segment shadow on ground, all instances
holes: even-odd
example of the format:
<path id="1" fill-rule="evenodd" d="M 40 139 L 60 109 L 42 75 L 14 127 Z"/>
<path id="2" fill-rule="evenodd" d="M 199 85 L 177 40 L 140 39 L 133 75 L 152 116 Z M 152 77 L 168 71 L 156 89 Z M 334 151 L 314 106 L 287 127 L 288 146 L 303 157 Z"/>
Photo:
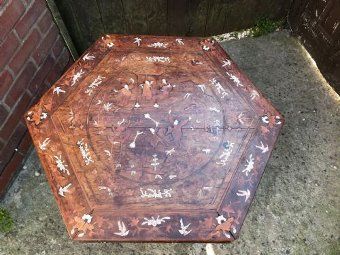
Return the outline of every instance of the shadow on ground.
<path id="1" fill-rule="evenodd" d="M 212 244 L 215 255 L 227 254 L 340 254 L 339 228 L 340 214 L 339 190 L 340 182 L 339 164 L 340 132 L 339 97 L 332 91 L 315 66 L 302 46 L 284 30 L 258 38 L 248 38 L 222 43 L 236 63 L 243 69 L 259 88 L 285 116 L 286 122 L 261 182 L 254 202 L 242 229 L 241 237 L 232 244 Z M 15 220 L 15 228 L 10 234 L 0 235 L 0 255 L 21 254 L 159 254 L 169 255 L 182 254 L 206 254 L 206 244 L 173 244 L 77 243 L 69 240 L 65 228 L 35 152 L 33 150 L 22 171 L 0 205 L 8 208 Z M 40 177 L 35 175 L 41 173 Z"/>

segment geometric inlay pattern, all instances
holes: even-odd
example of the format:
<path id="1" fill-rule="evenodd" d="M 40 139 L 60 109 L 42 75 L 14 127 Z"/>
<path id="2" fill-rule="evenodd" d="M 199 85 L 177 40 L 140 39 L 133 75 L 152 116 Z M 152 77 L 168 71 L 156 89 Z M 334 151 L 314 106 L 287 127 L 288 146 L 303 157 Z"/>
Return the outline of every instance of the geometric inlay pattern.
<path id="1" fill-rule="evenodd" d="M 71 238 L 84 241 L 212 242 L 226 242 L 234 240 L 238 234 L 282 125 L 283 118 L 244 75 L 214 39 L 141 36 L 107 35 L 98 40 L 83 55 L 25 115 L 29 130 Z"/>

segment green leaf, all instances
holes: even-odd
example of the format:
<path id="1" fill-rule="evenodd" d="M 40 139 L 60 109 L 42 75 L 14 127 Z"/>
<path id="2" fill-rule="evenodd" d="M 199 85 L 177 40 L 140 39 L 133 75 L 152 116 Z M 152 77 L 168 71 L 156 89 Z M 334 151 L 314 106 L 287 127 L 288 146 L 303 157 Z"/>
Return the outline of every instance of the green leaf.
<path id="1" fill-rule="evenodd" d="M 2 208 L 0 208 L 0 232 L 6 233 L 11 231 L 13 226 L 13 220 L 10 214 L 6 209 Z"/>

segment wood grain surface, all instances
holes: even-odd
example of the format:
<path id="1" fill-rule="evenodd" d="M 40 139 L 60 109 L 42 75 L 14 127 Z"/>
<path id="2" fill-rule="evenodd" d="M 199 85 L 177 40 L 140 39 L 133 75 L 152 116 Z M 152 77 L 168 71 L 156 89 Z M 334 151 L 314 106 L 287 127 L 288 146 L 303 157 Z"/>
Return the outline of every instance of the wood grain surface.
<path id="1" fill-rule="evenodd" d="M 283 0 L 149 0 L 145 1 L 141 0 L 98 0 L 94 1 L 88 0 L 54 0 L 66 25 L 72 39 L 79 53 L 83 53 L 98 37 L 104 34 L 138 34 L 161 35 L 194 36 L 210 36 L 245 29 L 254 26 L 257 20 L 264 16 L 276 20 L 285 18 L 287 14 L 290 2 Z"/>
<path id="2" fill-rule="evenodd" d="M 98 40 L 54 85 L 26 115 L 27 124 L 48 179 L 71 238 L 84 241 L 182 242 L 228 242 L 237 238 L 241 227 L 284 119 L 244 75 L 216 41 L 202 38 L 106 35 Z"/>

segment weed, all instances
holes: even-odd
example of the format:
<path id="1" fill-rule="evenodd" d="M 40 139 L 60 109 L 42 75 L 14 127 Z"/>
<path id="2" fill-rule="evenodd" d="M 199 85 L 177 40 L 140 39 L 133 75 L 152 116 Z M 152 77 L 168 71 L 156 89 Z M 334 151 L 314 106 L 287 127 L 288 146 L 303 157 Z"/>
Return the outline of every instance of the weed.
<path id="1" fill-rule="evenodd" d="M 277 29 L 282 26 L 283 22 L 281 20 L 279 21 L 273 21 L 266 17 L 262 17 L 258 19 L 255 25 L 251 30 L 251 32 L 252 36 L 257 37 L 268 34 L 275 31 Z"/>
<path id="2" fill-rule="evenodd" d="M 6 233 L 11 231 L 13 226 L 13 220 L 10 214 L 7 209 L 1 208 L 0 209 L 0 232 L 2 232 Z"/>

